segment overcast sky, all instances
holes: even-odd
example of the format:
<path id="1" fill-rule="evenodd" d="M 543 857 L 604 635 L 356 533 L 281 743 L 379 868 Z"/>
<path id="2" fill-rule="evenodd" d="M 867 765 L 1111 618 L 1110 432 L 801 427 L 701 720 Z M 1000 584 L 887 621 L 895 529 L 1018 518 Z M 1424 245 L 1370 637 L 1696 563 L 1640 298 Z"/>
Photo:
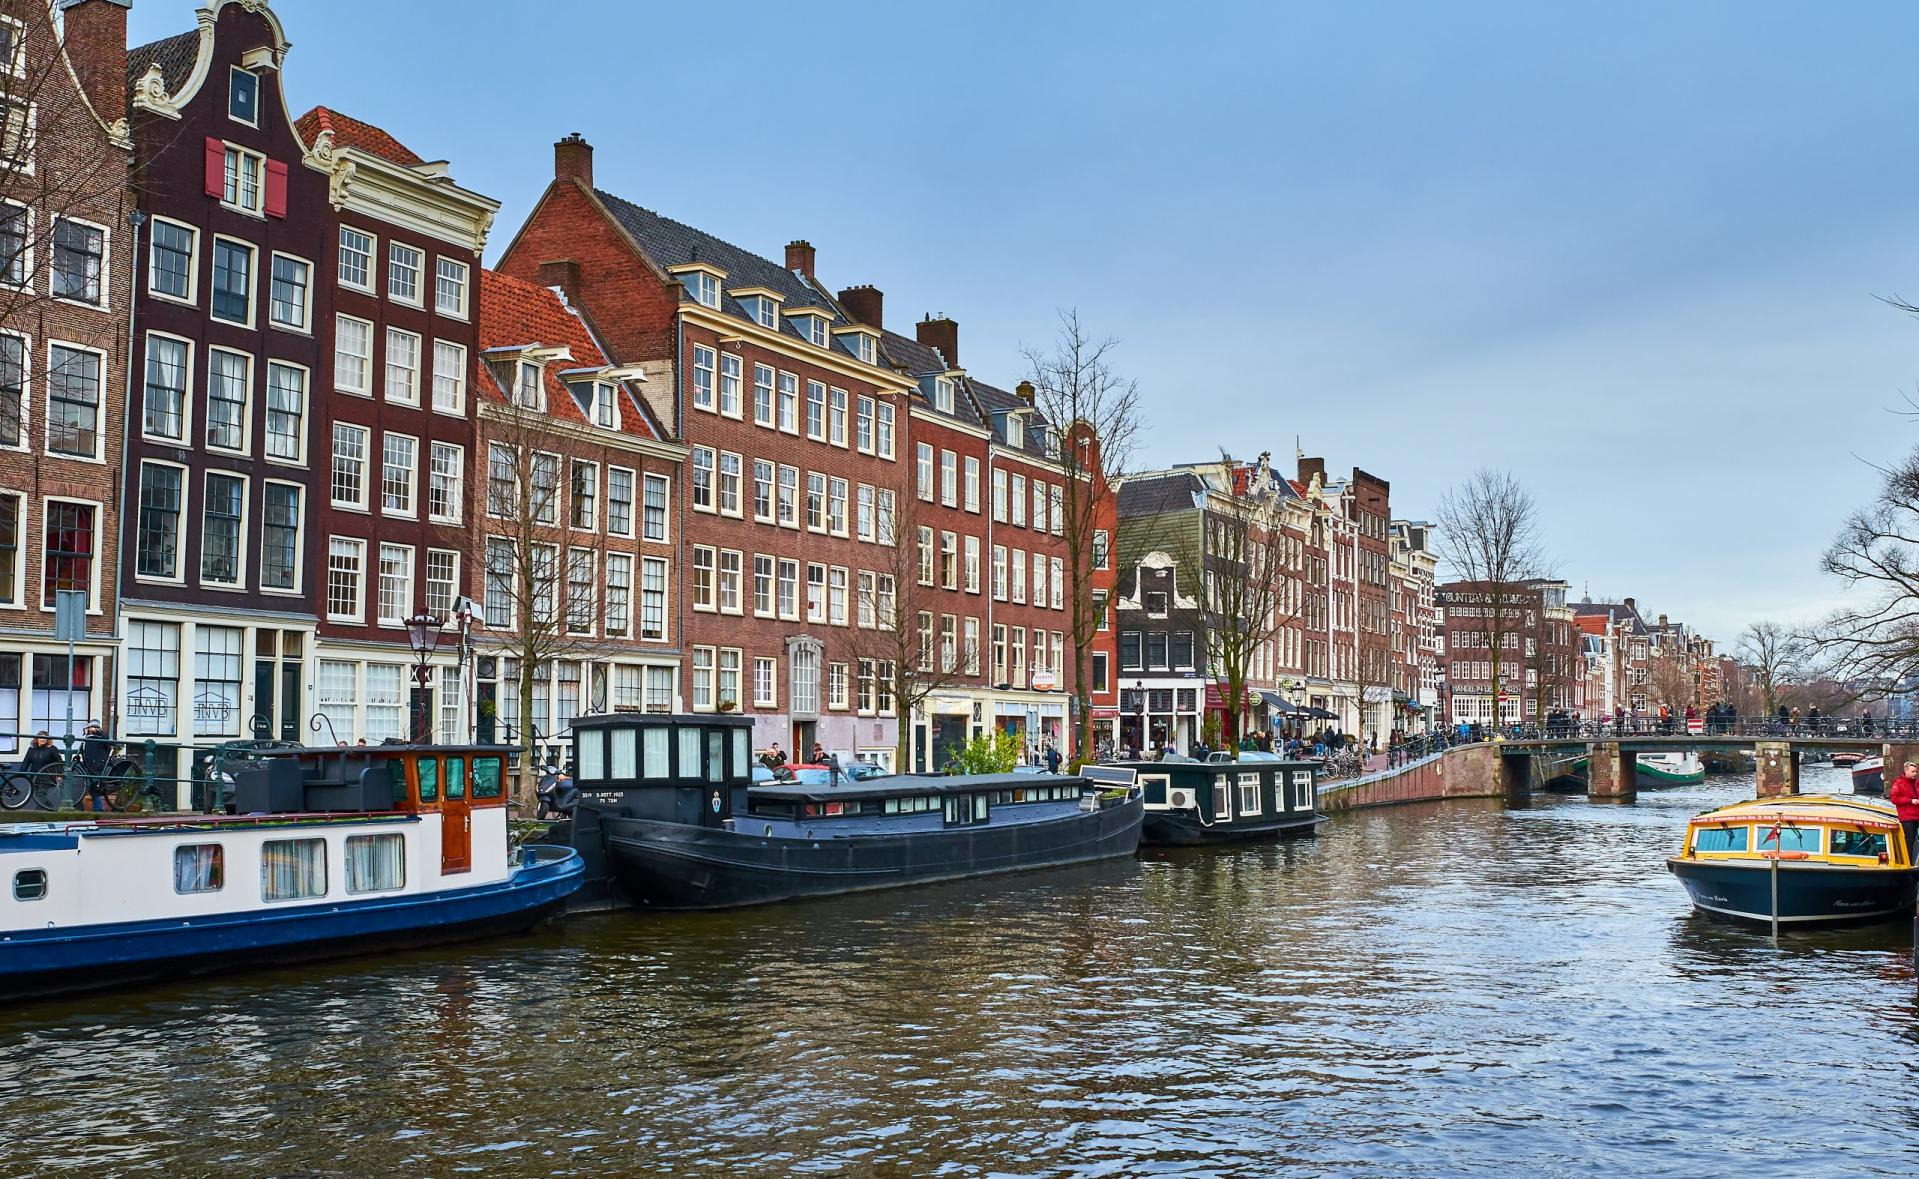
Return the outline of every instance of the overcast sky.
<path id="1" fill-rule="evenodd" d="M 613 0 L 280 0 L 293 48 L 285 82 L 296 111 L 321 102 L 384 126 L 425 157 L 450 159 L 460 181 L 505 201 L 492 252 L 505 244 L 550 176 L 550 142 L 577 129 L 596 145 L 599 186 L 775 259 L 791 237 L 811 239 L 825 283 L 878 285 L 894 329 L 934 311 L 959 321 L 964 365 L 995 384 L 1019 379 L 1021 346 L 1048 343 L 1059 307 L 1076 307 L 1142 386 L 1151 426 L 1141 459 L 1158 464 L 1269 450 L 1290 464 L 1295 441 L 1338 471 L 1358 465 L 1391 481 L 1395 515 L 1429 516 L 1443 490 L 1477 465 L 1509 468 L 1537 494 L 1551 551 L 1574 587 L 1689 620 L 1728 642 L 1750 619 L 1815 614 L 1837 594 L 1815 563 L 1845 512 L 1873 494 L 1873 470 L 1919 442 L 1919 424 L 1892 413 L 1919 378 L 1919 325 L 1874 298 L 1919 292 L 1919 155 L 1913 151 L 1919 4 L 1232 3 L 644 4 Z M 191 28 L 191 0 L 137 0 L 131 20 L 137 41 Z"/>

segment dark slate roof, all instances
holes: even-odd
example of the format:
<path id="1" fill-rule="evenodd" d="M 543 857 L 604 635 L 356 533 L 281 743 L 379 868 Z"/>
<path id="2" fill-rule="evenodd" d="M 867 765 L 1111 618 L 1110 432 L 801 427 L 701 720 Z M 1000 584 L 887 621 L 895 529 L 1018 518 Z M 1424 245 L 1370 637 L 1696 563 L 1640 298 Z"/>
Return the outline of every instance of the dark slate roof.
<path id="1" fill-rule="evenodd" d="M 177 93 L 191 75 L 198 52 L 200 33 L 193 30 L 136 47 L 127 52 L 127 74 L 129 86 L 143 77 L 151 66 L 159 65 L 170 93 Z"/>
<path id="2" fill-rule="evenodd" d="M 914 396 L 921 405 L 930 410 L 934 409 L 931 396 L 932 382 L 935 376 L 952 370 L 938 350 L 893 332 L 883 330 L 880 341 L 882 363 L 915 378 L 920 386 Z M 987 424 L 965 391 L 963 379 L 955 379 L 954 411 L 948 417 L 971 426 L 981 426 Z"/>
<path id="3" fill-rule="evenodd" d="M 1048 424 L 1044 417 L 1018 395 L 969 378 L 967 383 L 975 398 L 985 419 L 992 424 L 997 441 L 1006 444 L 1005 416 L 1009 411 L 1028 410 L 1027 427 L 1024 432 L 1022 451 L 1037 458 L 1046 458 L 1046 451 L 1038 428 Z"/>
<path id="4" fill-rule="evenodd" d="M 1118 495 L 1118 511 L 1121 516 L 1148 516 L 1195 509 L 1195 497 L 1204 491 L 1203 481 L 1195 473 L 1182 471 L 1158 475 L 1129 478 L 1120 484 Z"/>
<path id="5" fill-rule="evenodd" d="M 1575 616 L 1604 616 L 1613 621 L 1625 621 L 1631 623 L 1633 628 L 1644 634 L 1648 629 L 1635 607 L 1630 607 L 1620 603 L 1595 603 L 1587 600 L 1570 604 Z"/>
<path id="6" fill-rule="evenodd" d="M 852 322 L 840 312 L 835 302 L 802 276 L 778 263 L 751 253 L 714 236 L 641 207 L 605 191 L 594 190 L 617 222 L 662 269 L 693 262 L 707 262 L 726 272 L 725 290 L 762 286 L 781 295 L 783 314 L 808 306 L 823 308 L 834 326 L 845 326 Z M 722 297 L 722 310 L 744 320 L 753 319 L 745 307 L 728 293 Z M 798 338 L 799 332 L 782 318 L 781 331 Z"/>

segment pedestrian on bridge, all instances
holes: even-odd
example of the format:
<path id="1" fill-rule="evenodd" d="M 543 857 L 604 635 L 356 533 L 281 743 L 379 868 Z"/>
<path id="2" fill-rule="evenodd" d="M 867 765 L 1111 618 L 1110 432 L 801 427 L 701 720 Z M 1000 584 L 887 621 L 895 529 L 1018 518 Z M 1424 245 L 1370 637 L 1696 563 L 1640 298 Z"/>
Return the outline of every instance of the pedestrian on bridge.
<path id="1" fill-rule="evenodd" d="M 1919 762 L 1909 761 L 1904 763 L 1902 774 L 1889 787 L 1888 798 L 1895 805 L 1899 821 L 1903 830 L 1909 859 L 1914 855 L 1915 837 L 1919 835 Z"/>

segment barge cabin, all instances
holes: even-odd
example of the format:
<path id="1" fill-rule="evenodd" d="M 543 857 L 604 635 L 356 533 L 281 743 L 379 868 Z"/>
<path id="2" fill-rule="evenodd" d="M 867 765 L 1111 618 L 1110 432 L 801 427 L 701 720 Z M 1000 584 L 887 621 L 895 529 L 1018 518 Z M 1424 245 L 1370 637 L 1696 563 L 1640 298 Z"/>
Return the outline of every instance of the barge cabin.
<path id="1" fill-rule="evenodd" d="M 1290 761 L 1269 753 L 1242 751 L 1235 762 L 1149 761 L 1118 763 L 1135 771 L 1143 794 L 1145 815 L 1142 845 L 1174 846 L 1240 842 L 1312 834 L 1326 818 L 1317 812 L 1317 764 L 1310 761 Z"/>

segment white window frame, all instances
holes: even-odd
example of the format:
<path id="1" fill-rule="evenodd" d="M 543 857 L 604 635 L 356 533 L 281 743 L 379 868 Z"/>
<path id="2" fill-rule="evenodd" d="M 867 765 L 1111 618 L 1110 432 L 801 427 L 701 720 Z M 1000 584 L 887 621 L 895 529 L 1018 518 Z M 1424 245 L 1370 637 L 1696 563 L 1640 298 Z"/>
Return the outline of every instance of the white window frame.
<path id="1" fill-rule="evenodd" d="M 423 353 L 426 337 L 421 333 L 387 325 L 381 356 L 382 385 L 382 398 L 386 403 L 414 408 L 421 406 L 422 392 L 421 385 L 422 371 L 425 366 Z M 394 340 L 400 337 L 410 337 L 413 343 L 413 361 L 410 368 L 398 370 L 409 374 L 411 394 L 395 397 L 394 392 Z"/>
<path id="2" fill-rule="evenodd" d="M 187 271 L 188 293 L 183 297 L 160 292 L 153 283 L 157 243 L 149 228 L 146 267 L 147 293 L 151 298 L 186 306 L 197 306 L 199 291 L 198 285 L 201 236 L 200 228 L 174 218 L 155 216 L 152 221 L 156 225 L 163 223 L 187 231 L 190 237 L 189 265 Z M 30 286 L 32 273 L 33 227 L 30 208 L 29 215 L 26 262 Z"/>
<path id="3" fill-rule="evenodd" d="M 375 294 L 378 272 L 380 238 L 376 235 L 354 225 L 340 224 L 336 249 L 339 261 L 336 265 L 336 281 L 341 287 L 371 295 Z M 346 254 L 345 235 L 350 232 L 367 238 L 367 276 L 364 283 L 356 283 L 347 279 L 343 266 Z"/>
<path id="4" fill-rule="evenodd" d="M 441 255 L 436 255 L 434 259 L 434 309 L 439 314 L 466 321 L 469 317 L 472 268 L 468 263 Z M 458 282 L 460 295 L 457 308 L 449 308 L 440 301 L 441 266 L 457 268 L 459 272 Z"/>
<path id="5" fill-rule="evenodd" d="M 430 405 L 433 412 L 456 417 L 465 418 L 468 378 L 468 350 L 463 344 L 434 337 L 432 341 L 433 356 L 431 371 L 432 388 Z M 450 406 L 441 405 L 440 392 L 442 369 L 440 358 L 442 349 L 447 349 L 457 353 L 458 360 L 453 387 L 456 391 L 455 403 Z"/>
<path id="6" fill-rule="evenodd" d="M 310 334 L 312 330 L 314 299 L 314 285 L 317 268 L 311 260 L 283 251 L 270 252 L 268 270 L 265 276 L 267 316 L 269 326 L 282 330 Z M 277 319 L 274 314 L 273 285 L 273 265 L 279 258 L 301 264 L 307 268 L 307 282 L 305 288 L 305 298 L 301 307 L 302 317 L 300 323 L 290 323 Z"/>
<path id="7" fill-rule="evenodd" d="M 305 532 L 308 519 L 312 488 L 304 484 L 287 480 L 263 479 L 262 515 L 260 525 L 264 554 L 265 502 L 265 489 L 274 486 L 290 487 L 296 491 L 299 513 L 295 528 L 293 559 L 293 585 L 289 587 L 270 587 L 263 584 L 259 586 L 259 593 L 271 595 L 297 596 L 303 594 L 304 576 L 304 554 Z"/>
<path id="8" fill-rule="evenodd" d="M 367 572 L 366 554 L 367 542 L 362 538 L 329 535 L 326 549 L 327 567 L 323 604 L 327 620 L 360 624 L 365 615 Z M 352 613 L 334 612 L 331 590 L 331 567 L 332 547 L 337 542 L 357 547 L 359 559 L 358 566 L 358 583 L 355 595 L 355 607 Z"/>
<path id="9" fill-rule="evenodd" d="M 386 297 L 399 305 L 420 308 L 425 306 L 428 253 L 424 249 L 390 238 L 387 244 L 386 271 Z M 414 296 L 409 298 L 393 290 L 395 274 L 402 268 L 396 266 L 396 254 L 402 251 L 410 253 L 415 257 L 412 266 L 414 277 Z"/>
<path id="10" fill-rule="evenodd" d="M 374 325 L 371 321 L 343 313 L 336 313 L 336 328 L 334 334 L 335 361 L 333 366 L 335 375 L 334 389 L 345 394 L 369 398 L 373 396 L 371 385 L 372 370 L 374 365 Z M 357 386 L 343 383 L 339 358 L 342 353 L 340 327 L 348 322 L 365 327 L 366 350 L 363 356 L 355 357 L 362 360 L 363 383 Z"/>

